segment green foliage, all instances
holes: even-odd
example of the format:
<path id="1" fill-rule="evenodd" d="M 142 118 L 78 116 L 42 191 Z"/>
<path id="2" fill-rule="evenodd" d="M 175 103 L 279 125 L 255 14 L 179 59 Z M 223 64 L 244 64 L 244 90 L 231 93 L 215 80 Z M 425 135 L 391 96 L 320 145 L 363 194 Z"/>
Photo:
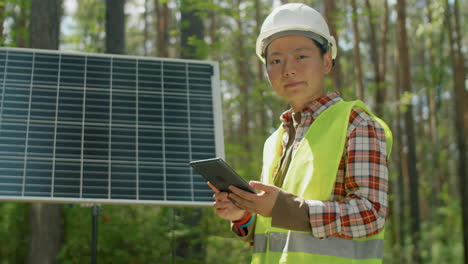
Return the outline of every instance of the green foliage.
<path id="1" fill-rule="evenodd" d="M 4 14 L 3 16 L 4 20 L 5 34 L 2 38 L 3 45 L 14 47 L 27 47 L 29 38 L 29 28 L 28 30 L 30 11 L 31 1 L 27 0 L 9 0 L 7 1 L 2 1 L 5 8 Z"/>
<path id="2" fill-rule="evenodd" d="M 181 217 L 187 217 L 193 212 L 193 208 L 177 208 L 183 211 L 176 214 L 174 208 L 143 205 L 132 205 L 126 206 L 104 205 L 98 223 L 98 263 L 130 263 L 134 264 L 147 263 L 181 263 L 185 264 L 192 263 L 217 263 L 222 258 L 229 260 L 222 263 L 246 263 L 250 258 L 250 248 L 243 242 L 238 239 L 230 232 L 228 223 L 214 216 L 212 208 L 201 208 L 202 216 L 199 223 L 196 227 L 186 223 Z M 64 239 L 59 258 L 62 263 L 89 263 L 91 256 L 91 208 L 86 208 L 76 206 L 64 209 Z M 177 246 L 178 237 L 183 237 L 192 234 L 201 241 L 204 246 L 205 256 L 204 260 L 184 259 L 179 259 L 173 254 Z M 188 247 L 197 241 L 193 240 L 188 242 Z M 226 244 L 234 246 L 228 248 Z"/>
<path id="3" fill-rule="evenodd" d="M 201 59 L 209 57 L 210 51 L 211 53 L 210 45 L 207 44 L 204 40 L 200 39 L 199 39 L 195 36 L 190 36 L 188 40 L 188 45 L 194 47 L 195 53 L 193 57 L 195 58 L 199 58 Z"/>
<path id="4" fill-rule="evenodd" d="M 28 212 L 29 205 L 25 203 L 1 202 L 0 207 L 0 264 L 25 263 L 29 240 L 28 233 L 29 229 Z"/>
<path id="5" fill-rule="evenodd" d="M 412 103 L 413 95 L 414 97 L 413 93 L 409 92 L 405 92 L 401 95 L 399 107 L 401 112 L 404 113 L 407 111 L 409 105 L 413 104 Z"/>
<path id="6" fill-rule="evenodd" d="M 461 214 L 460 200 L 454 197 L 450 194 L 449 185 L 445 183 L 440 196 L 442 204 L 433 209 L 435 214 L 433 219 L 426 219 L 422 224 L 422 233 L 421 231 L 424 251 L 422 255 L 425 260 L 424 263 L 440 263 L 455 264 L 459 263 L 463 255 L 463 242 L 461 236 L 454 236 L 449 234 L 462 234 Z M 442 223 L 434 225 L 435 222 Z"/>
<path id="7" fill-rule="evenodd" d="M 81 1 L 77 1 L 77 7 L 76 11 L 72 16 L 76 24 L 70 29 L 76 33 L 74 34 L 63 37 L 64 42 L 71 46 L 71 49 L 86 52 L 104 52 L 105 48 L 105 1 L 97 0 L 85 0 Z"/>
<path id="8" fill-rule="evenodd" d="M 209 236 L 208 239 L 207 244 L 210 245 L 207 249 L 207 260 L 206 264 L 215 264 L 219 263 L 234 264 L 245 264 L 250 263 L 252 251 L 248 247 L 246 243 L 242 241 L 237 238 L 229 238 L 221 236 Z"/>
<path id="9" fill-rule="evenodd" d="M 104 206 L 98 223 L 98 262 L 103 263 L 154 263 L 153 260 L 159 260 L 163 263 L 168 260 L 171 251 L 170 238 L 171 222 L 172 218 L 168 217 L 166 212 L 158 207 L 131 205 L 133 206 Z M 64 242 L 61 249 L 60 260 L 65 263 L 86 263 L 90 261 L 91 255 L 91 237 L 92 225 L 91 208 L 75 207 L 64 209 Z"/>

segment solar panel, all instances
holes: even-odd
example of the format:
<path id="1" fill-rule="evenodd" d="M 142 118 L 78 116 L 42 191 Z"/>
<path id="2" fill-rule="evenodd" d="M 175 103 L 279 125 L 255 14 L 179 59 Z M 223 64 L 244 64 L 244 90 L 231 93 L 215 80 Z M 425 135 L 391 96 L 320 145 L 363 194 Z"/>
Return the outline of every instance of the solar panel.
<path id="1" fill-rule="evenodd" d="M 189 161 L 224 156 L 218 67 L 216 62 L 126 56 L 9 48 L 0 48 L 0 200 L 108 203 L 141 203 L 199 205 L 211 204 L 212 191 L 206 186 L 206 181 L 188 166 Z"/>

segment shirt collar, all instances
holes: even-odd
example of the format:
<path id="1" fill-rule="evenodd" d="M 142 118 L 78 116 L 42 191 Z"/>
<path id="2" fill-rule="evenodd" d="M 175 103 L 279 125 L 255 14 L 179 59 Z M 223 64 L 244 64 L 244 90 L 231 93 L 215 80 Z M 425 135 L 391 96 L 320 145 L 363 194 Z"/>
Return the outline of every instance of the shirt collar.
<path id="1" fill-rule="evenodd" d="M 341 95 L 337 92 L 330 92 L 314 100 L 309 103 L 302 109 L 301 114 L 301 121 L 306 120 L 303 115 L 310 115 L 314 121 L 319 115 L 321 113 L 336 103 L 342 100 Z M 293 109 L 291 108 L 286 111 L 282 113 L 280 118 L 283 125 L 287 125 L 292 123 Z"/>

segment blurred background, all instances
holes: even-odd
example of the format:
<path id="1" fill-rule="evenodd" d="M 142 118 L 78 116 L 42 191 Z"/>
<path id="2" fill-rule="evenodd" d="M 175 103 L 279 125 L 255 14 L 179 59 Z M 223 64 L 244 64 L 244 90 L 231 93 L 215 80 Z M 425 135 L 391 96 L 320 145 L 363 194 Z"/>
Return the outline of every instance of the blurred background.
<path id="1" fill-rule="evenodd" d="M 468 263 L 468 208 L 466 138 L 468 127 L 467 79 L 466 72 L 468 1 L 452 0 L 311 0 L 303 2 L 322 12 L 339 47 L 336 65 L 326 82 L 327 91 L 339 91 L 346 100 L 362 99 L 391 126 L 395 140 L 390 165 L 391 196 L 383 263 Z M 271 90 L 262 63 L 255 57 L 255 41 L 264 18 L 274 8 L 288 0 L 22 0 L 0 0 L 0 46 L 41 48 L 98 53 L 112 53 L 133 55 L 218 61 L 220 65 L 226 159 L 245 179 L 256 180 L 260 176 L 263 141 L 280 124 L 279 115 L 288 107 Z M 251 248 L 239 240 L 230 232 L 229 223 L 217 218 L 211 207 L 166 207 L 146 205 L 104 205 L 98 220 L 98 263 L 250 263 Z M 91 258 L 91 208 L 80 205 L 59 205 L 0 202 L 0 264 L 21 263 L 89 263 Z M 36 27 L 38 21 L 47 21 L 50 30 L 43 32 Z M 40 260 L 44 251 L 53 262 Z M 37 222 L 40 214 L 48 221 Z"/>

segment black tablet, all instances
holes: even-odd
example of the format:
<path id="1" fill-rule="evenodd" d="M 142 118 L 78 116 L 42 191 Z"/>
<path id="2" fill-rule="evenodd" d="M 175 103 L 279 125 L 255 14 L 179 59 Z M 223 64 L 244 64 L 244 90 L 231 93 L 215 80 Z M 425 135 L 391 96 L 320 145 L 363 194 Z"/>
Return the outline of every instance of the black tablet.
<path id="1" fill-rule="evenodd" d="M 190 162 L 190 165 L 207 180 L 213 184 L 218 190 L 226 192 L 230 192 L 228 188 L 231 184 L 239 188 L 252 193 L 256 193 L 243 178 L 238 175 L 225 161 L 220 158 L 213 158 L 211 159 L 202 160 L 194 161 Z"/>

